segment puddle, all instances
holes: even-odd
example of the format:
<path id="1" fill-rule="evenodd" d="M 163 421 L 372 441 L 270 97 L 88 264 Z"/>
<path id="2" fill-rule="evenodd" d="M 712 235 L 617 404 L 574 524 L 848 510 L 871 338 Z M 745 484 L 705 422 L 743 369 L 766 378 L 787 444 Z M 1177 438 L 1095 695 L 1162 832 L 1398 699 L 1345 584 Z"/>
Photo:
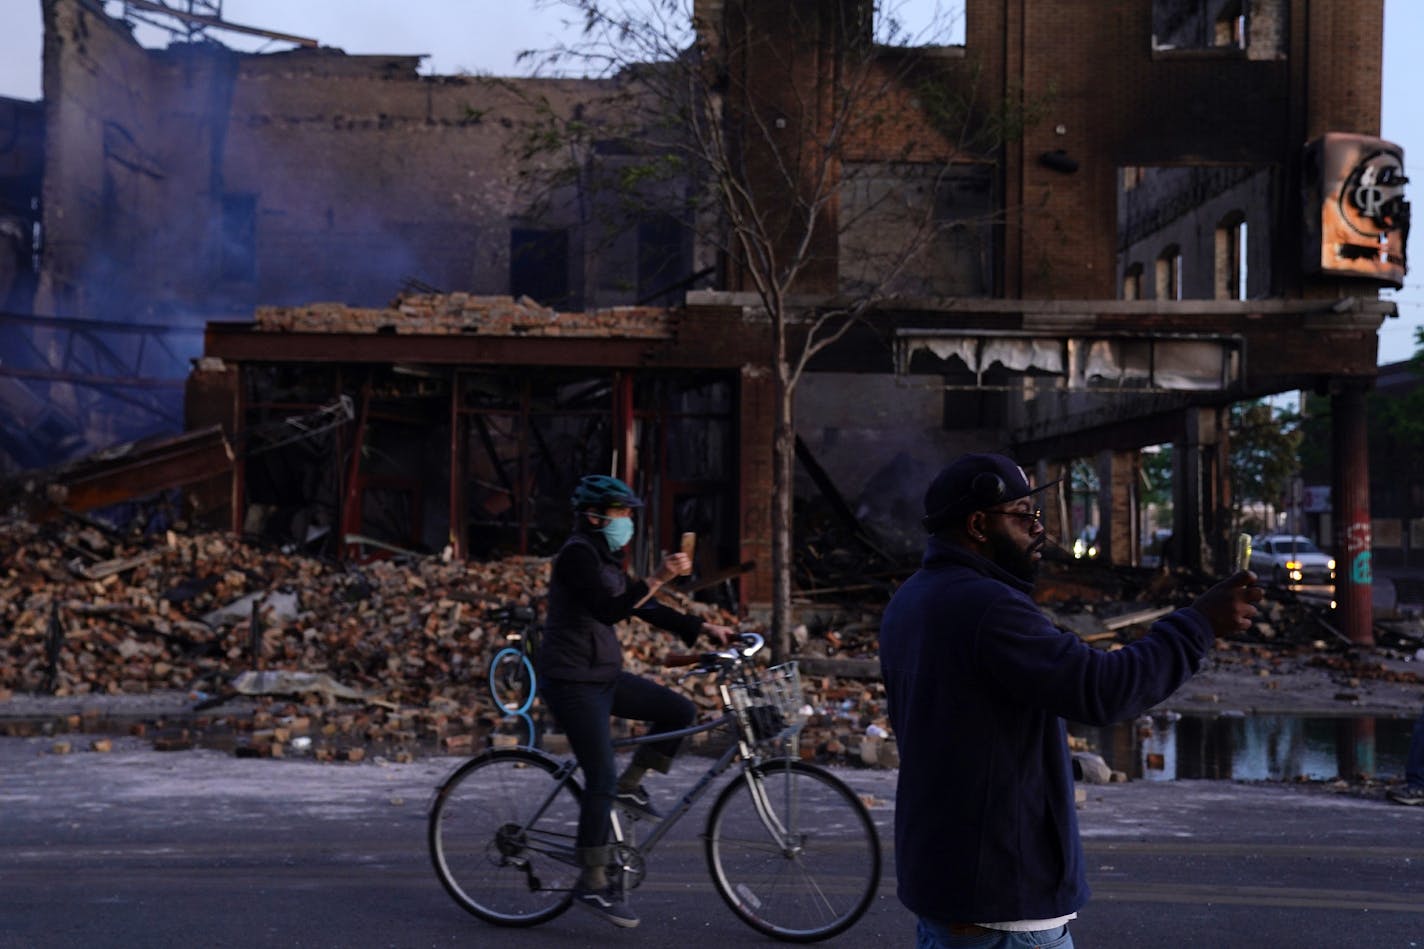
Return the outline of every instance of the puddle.
<path id="1" fill-rule="evenodd" d="M 1169 712 L 1106 728 L 1070 724 L 1069 733 L 1086 739 L 1114 770 L 1121 770 L 1134 779 L 1165 781 L 1184 779 L 1249 780 L 1326 780 L 1363 775 L 1384 779 L 1402 777 L 1415 718 L 1321 718 L 1284 715 L 1223 716 L 1182 716 Z"/>

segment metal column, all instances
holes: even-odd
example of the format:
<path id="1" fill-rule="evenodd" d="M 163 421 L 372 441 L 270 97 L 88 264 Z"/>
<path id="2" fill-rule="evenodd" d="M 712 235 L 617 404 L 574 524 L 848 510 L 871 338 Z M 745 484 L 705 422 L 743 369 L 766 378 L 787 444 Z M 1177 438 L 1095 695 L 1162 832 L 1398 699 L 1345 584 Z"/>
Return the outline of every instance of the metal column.
<path id="1" fill-rule="evenodd" d="M 1192 408 L 1184 411 L 1182 437 L 1174 445 L 1173 466 L 1174 522 L 1173 546 L 1180 565 L 1213 573 L 1215 557 L 1211 549 L 1219 495 L 1216 480 L 1221 473 L 1215 457 L 1219 440 L 1217 411 L 1209 408 Z"/>
<path id="2" fill-rule="evenodd" d="M 1364 384 L 1347 384 L 1332 394 L 1332 433 L 1334 469 L 1333 497 L 1335 540 L 1337 559 L 1336 583 L 1338 610 L 1350 642 L 1373 645 L 1373 612 L 1372 533 L 1369 503 L 1369 480 L 1367 438 L 1366 394 Z"/>

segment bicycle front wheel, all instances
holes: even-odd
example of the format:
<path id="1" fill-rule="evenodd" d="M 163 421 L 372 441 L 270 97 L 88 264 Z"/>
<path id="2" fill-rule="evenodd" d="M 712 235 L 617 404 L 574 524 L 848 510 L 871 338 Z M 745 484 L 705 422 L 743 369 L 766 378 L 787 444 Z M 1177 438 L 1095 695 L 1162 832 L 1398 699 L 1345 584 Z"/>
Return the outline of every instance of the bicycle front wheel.
<path id="1" fill-rule="evenodd" d="M 500 650 L 491 661 L 489 675 L 491 693 L 497 705 L 504 711 L 510 713 L 527 713 L 532 705 L 536 687 L 536 680 L 533 665 L 521 650 L 509 646 Z"/>
<path id="2" fill-rule="evenodd" d="M 577 875 L 575 845 L 581 790 L 573 778 L 556 782 L 557 763 L 546 755 L 526 749 L 497 749 L 481 754 L 456 770 L 438 789 L 428 820 L 428 842 L 435 870 L 444 888 L 461 907 L 485 921 L 504 926 L 532 926 L 557 916 L 570 905 L 572 887 Z"/>
<path id="3" fill-rule="evenodd" d="M 834 936 L 854 924 L 865 913 L 879 885 L 881 857 L 878 835 L 866 807 L 849 787 L 824 769 L 794 759 L 775 759 L 748 770 L 721 792 L 710 811 L 705 841 L 706 856 L 716 890 L 739 917 L 759 932 L 787 941 L 810 942 Z"/>

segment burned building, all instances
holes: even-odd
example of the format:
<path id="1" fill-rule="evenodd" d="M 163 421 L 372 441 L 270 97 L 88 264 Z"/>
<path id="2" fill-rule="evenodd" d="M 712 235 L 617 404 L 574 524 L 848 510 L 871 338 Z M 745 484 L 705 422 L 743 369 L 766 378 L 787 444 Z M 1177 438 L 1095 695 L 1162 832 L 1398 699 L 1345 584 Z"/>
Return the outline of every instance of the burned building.
<path id="1" fill-rule="evenodd" d="M 198 42 L 145 50 L 93 1 L 46 0 L 42 253 L 33 304 L 41 351 L 88 320 L 147 328 L 113 353 L 141 376 L 175 375 L 131 360 L 160 338 L 174 361 L 203 357 L 187 382 L 186 425 L 221 424 L 238 445 L 232 491 L 204 502 L 231 523 L 305 541 L 475 553 L 545 550 L 565 519 L 566 485 L 589 465 L 638 474 L 657 507 L 646 551 L 691 528 L 709 537 L 702 576 L 740 579 L 739 602 L 765 603 L 775 389 L 765 298 L 718 216 L 698 217 L 696 173 L 638 177 L 672 132 L 635 134 L 651 73 L 582 80 L 419 77 L 414 57 L 355 56 L 311 46 L 253 56 Z M 1378 138 L 1382 2 L 1137 0 L 1107 14 L 1099 3 L 967 0 L 963 44 L 925 48 L 875 45 L 871 4 L 697 0 L 698 44 L 749 188 L 787 221 L 814 187 L 822 223 L 804 234 L 784 227 L 770 252 L 809 246 L 791 309 L 809 318 L 856 297 L 856 322 L 809 362 L 795 399 L 806 496 L 833 490 L 836 510 L 869 526 L 884 548 L 913 551 L 922 487 L 947 456 L 970 447 L 1002 449 L 1052 475 L 1071 459 L 1090 459 L 1105 486 L 1099 544 L 1114 563 L 1137 559 L 1136 455 L 1145 445 L 1174 445 L 1175 539 L 1182 563 L 1220 564 L 1228 541 L 1225 413 L 1232 402 L 1288 390 L 1319 390 L 1335 399 L 1339 555 L 1369 557 L 1368 481 L 1358 444 L 1380 322 L 1393 312 L 1376 290 L 1402 280 L 1407 222 L 1402 155 Z M 811 145 L 845 116 L 837 96 L 853 66 L 881 79 L 873 120 L 843 138 L 831 162 L 779 163 L 771 142 Z M 295 441 L 276 434 L 287 419 L 334 419 L 342 419 Z M 1368 629 L 1368 584 L 1344 597 L 1354 628 Z M 928 238 L 898 258 L 892 250 L 911 222 L 929 222 Z M 638 179 L 636 206 L 598 184 Z M 1058 504 L 1050 531 L 1071 535 L 1066 504 Z"/>

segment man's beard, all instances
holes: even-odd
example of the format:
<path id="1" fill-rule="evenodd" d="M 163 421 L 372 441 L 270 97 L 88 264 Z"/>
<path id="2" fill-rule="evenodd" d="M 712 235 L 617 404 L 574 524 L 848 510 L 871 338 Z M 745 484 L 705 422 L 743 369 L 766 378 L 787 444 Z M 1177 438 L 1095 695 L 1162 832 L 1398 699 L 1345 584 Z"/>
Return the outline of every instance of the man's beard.
<path id="1" fill-rule="evenodd" d="M 1031 554 L 1042 549 L 1046 541 L 1042 535 L 1025 548 L 1021 548 L 1006 532 L 996 532 L 989 535 L 991 559 L 997 565 L 1016 577 L 1028 583 L 1033 583 L 1036 579 L 1039 564 Z"/>

